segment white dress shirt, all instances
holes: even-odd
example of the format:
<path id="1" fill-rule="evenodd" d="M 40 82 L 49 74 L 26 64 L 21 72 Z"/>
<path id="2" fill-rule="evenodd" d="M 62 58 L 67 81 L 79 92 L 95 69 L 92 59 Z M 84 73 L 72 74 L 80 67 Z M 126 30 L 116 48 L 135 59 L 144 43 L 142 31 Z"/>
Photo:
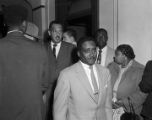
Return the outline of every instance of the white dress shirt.
<path id="1" fill-rule="evenodd" d="M 59 43 L 57 43 L 56 50 L 56 57 L 58 57 L 59 51 L 61 46 L 61 42 Z M 56 44 L 51 41 L 51 47 L 53 51 L 53 45 Z"/>
<path id="2" fill-rule="evenodd" d="M 93 91 L 94 93 L 94 88 L 92 82 L 90 74 L 91 71 L 90 70 L 89 65 L 85 64 L 82 62 L 81 63 L 87 76 L 90 84 Z M 99 88 L 99 81 L 97 75 L 97 71 L 95 65 L 93 65 L 93 69 L 95 76 L 98 88 Z"/>

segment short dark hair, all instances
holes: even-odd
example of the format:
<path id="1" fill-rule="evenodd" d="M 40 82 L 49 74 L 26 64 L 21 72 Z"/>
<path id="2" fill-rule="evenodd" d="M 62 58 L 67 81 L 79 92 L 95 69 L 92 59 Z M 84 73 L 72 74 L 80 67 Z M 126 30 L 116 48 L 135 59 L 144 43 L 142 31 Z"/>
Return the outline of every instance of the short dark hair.
<path id="1" fill-rule="evenodd" d="M 96 43 L 93 37 L 87 36 L 83 37 L 81 37 L 77 43 L 77 47 L 78 51 L 81 51 L 82 45 L 84 42 L 89 41 L 93 41 L 96 45 Z"/>
<path id="2" fill-rule="evenodd" d="M 21 5 L 16 4 L 14 5 L 10 5 L 4 8 L 4 18 L 8 26 L 21 25 L 23 21 L 27 19 L 28 11 L 25 7 Z"/>
<path id="3" fill-rule="evenodd" d="M 64 32 L 65 32 L 70 36 L 74 37 L 75 41 L 77 39 L 77 35 L 76 30 L 75 30 L 71 28 L 67 28 Z"/>
<path id="4" fill-rule="evenodd" d="M 135 55 L 133 49 L 130 45 L 126 44 L 123 44 L 119 45 L 116 49 L 116 51 L 119 51 L 123 54 L 129 59 L 134 59 L 135 57 Z"/>
<path id="5" fill-rule="evenodd" d="M 99 28 L 96 32 L 95 34 L 95 38 L 96 38 L 98 34 L 103 33 L 106 37 L 108 40 L 108 34 L 107 30 L 103 28 Z"/>
<path id="6" fill-rule="evenodd" d="M 52 29 L 52 25 L 55 24 L 60 24 L 61 25 L 63 30 L 64 30 L 64 24 L 61 22 L 57 20 L 52 20 L 54 21 L 51 21 L 49 25 L 49 29 Z"/>

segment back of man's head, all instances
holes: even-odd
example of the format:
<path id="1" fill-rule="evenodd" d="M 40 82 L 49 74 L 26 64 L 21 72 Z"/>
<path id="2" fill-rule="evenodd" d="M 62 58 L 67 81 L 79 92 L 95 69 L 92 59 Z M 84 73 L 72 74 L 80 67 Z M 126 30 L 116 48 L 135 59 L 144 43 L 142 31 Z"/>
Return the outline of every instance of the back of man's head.
<path id="1" fill-rule="evenodd" d="M 6 22 L 8 26 L 17 26 L 21 25 L 24 20 L 26 20 L 28 13 L 27 9 L 23 6 L 19 5 L 10 5 L 6 7 L 5 6 L 4 13 L 4 17 Z"/>
<path id="2" fill-rule="evenodd" d="M 77 36 L 76 30 L 72 29 L 73 28 L 69 28 L 64 31 L 64 32 L 68 34 L 68 36 L 73 37 L 76 42 Z"/>

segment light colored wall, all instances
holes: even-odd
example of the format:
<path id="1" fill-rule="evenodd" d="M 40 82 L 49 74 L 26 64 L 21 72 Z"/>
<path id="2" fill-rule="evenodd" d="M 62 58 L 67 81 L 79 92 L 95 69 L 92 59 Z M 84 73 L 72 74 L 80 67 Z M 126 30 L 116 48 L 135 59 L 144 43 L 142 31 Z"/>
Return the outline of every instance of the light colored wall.
<path id="1" fill-rule="evenodd" d="M 53 20 L 55 20 L 55 0 L 46 0 L 48 1 L 47 5 L 48 9 L 47 11 L 48 21 L 48 25 L 46 26 L 49 26 L 49 23 Z"/>
<path id="2" fill-rule="evenodd" d="M 136 60 L 144 64 L 150 59 L 152 59 L 152 39 L 151 41 L 152 35 L 152 9 L 151 11 L 152 5 L 152 1 L 150 0 L 103 0 L 99 0 L 99 27 L 103 27 L 107 29 L 109 34 L 110 43 L 108 43 L 110 46 L 114 45 L 114 49 L 117 45 L 127 43 L 125 44 L 130 44 L 133 48 L 136 55 Z"/>
<path id="3" fill-rule="evenodd" d="M 117 6 L 115 5 L 113 0 L 99 0 L 99 28 L 105 28 L 108 32 L 108 37 L 109 37 L 108 41 L 108 45 L 113 48 L 115 48 L 117 44 L 117 43 L 114 42 L 117 40 L 117 34 L 116 29 L 117 31 L 116 25 L 117 23 L 115 22 L 117 22 L 115 17 L 117 17 L 116 10 L 118 9 L 114 8 Z"/>
<path id="4" fill-rule="evenodd" d="M 131 45 L 134 49 L 134 51 L 136 55 L 136 59 L 140 62 L 144 64 L 150 59 L 152 58 L 152 41 L 151 43 L 152 35 L 152 1 L 150 0 L 119 0 L 118 5 L 119 9 L 118 14 L 118 44 L 127 43 Z"/>

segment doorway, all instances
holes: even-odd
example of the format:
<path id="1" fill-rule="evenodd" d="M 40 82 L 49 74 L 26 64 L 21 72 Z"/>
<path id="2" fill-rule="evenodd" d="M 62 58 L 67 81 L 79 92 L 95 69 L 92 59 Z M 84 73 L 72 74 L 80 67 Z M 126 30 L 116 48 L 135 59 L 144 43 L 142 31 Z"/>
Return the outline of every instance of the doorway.
<path id="1" fill-rule="evenodd" d="M 56 0 L 55 6 L 56 14 L 56 19 L 61 21 L 65 23 L 68 27 L 75 29 L 77 33 L 77 41 L 80 37 L 85 36 L 93 36 L 95 32 L 98 28 L 99 24 L 98 17 L 98 4 L 99 0 Z"/>

